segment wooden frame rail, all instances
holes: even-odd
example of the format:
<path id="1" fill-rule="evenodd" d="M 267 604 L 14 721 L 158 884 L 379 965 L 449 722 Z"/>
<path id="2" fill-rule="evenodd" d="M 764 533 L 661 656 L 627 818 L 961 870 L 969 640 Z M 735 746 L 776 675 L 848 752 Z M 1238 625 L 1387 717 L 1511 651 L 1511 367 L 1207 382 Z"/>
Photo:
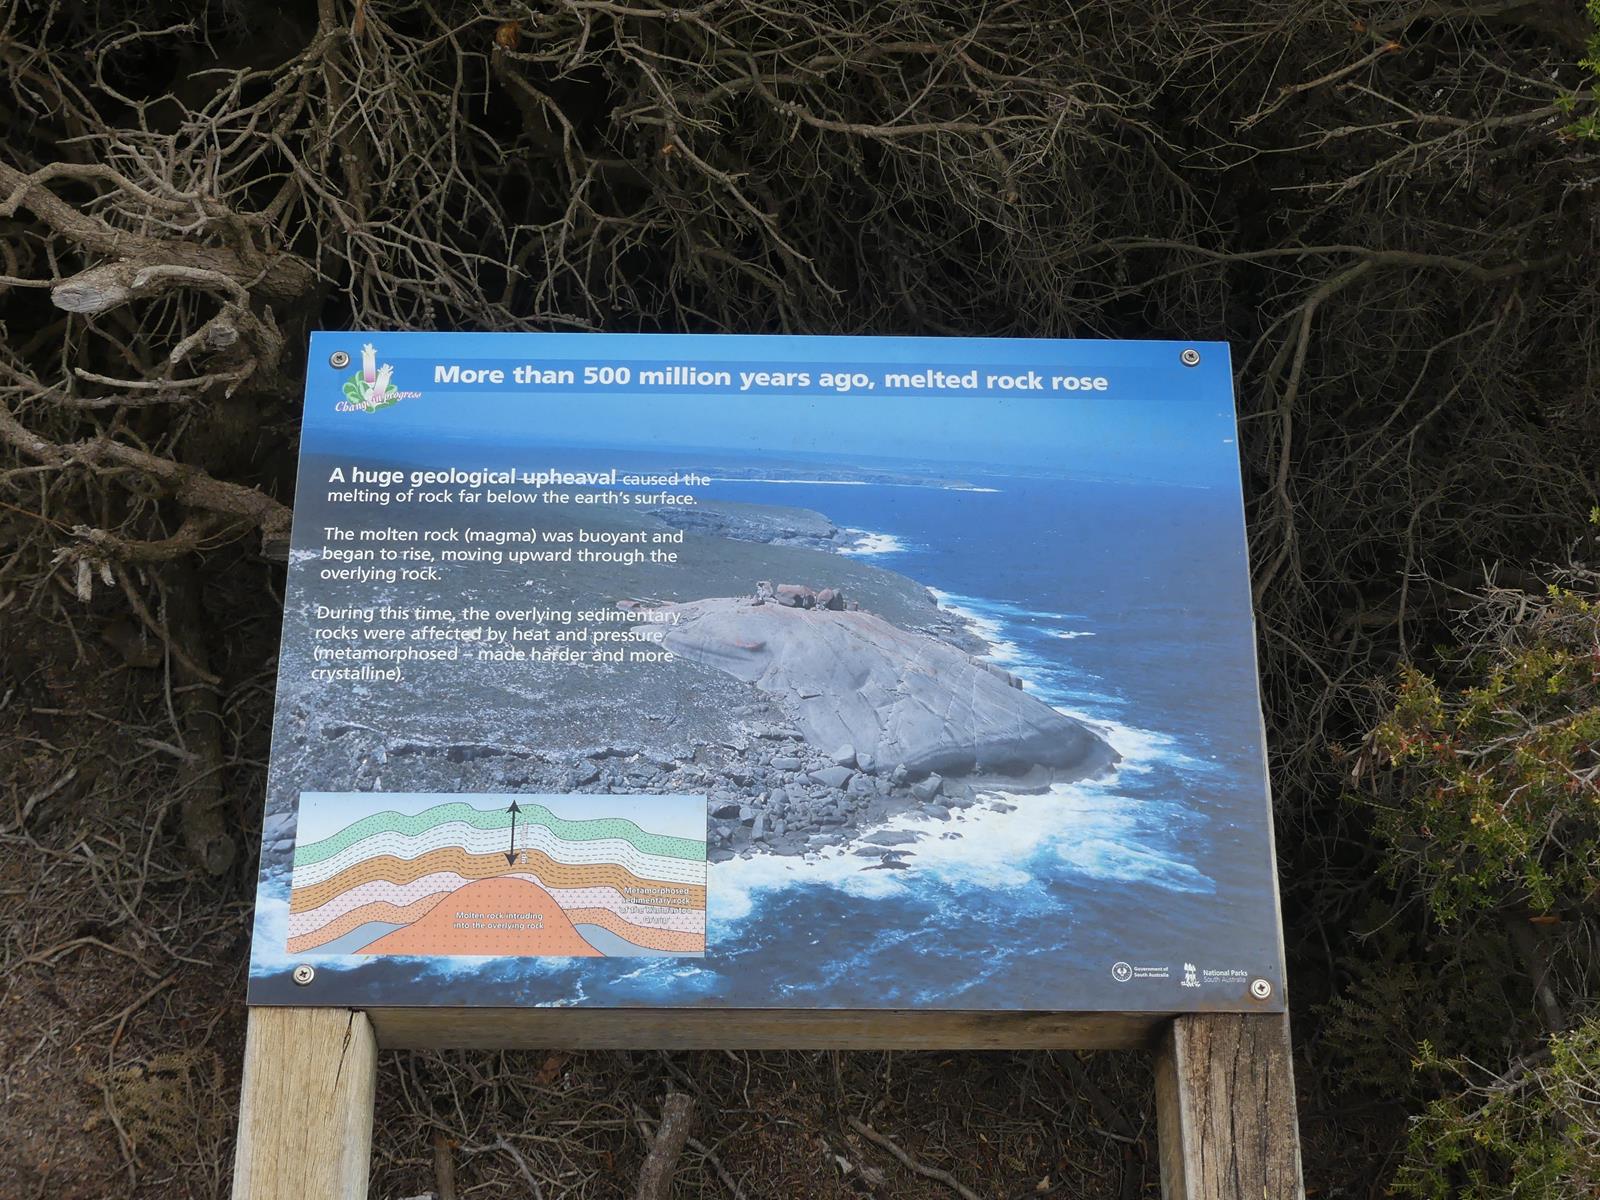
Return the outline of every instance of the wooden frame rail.
<path id="1" fill-rule="evenodd" d="M 514 1009 L 375 1009 L 368 1012 L 334 1008 L 259 1007 L 249 1010 L 233 1193 L 234 1200 L 363 1200 L 367 1196 L 377 1057 L 379 1048 L 793 1048 L 1144 1049 L 1154 1051 L 1162 1188 L 1165 1200 L 1303 1200 L 1288 1024 L 1286 1014 L 991 1013 Z"/>

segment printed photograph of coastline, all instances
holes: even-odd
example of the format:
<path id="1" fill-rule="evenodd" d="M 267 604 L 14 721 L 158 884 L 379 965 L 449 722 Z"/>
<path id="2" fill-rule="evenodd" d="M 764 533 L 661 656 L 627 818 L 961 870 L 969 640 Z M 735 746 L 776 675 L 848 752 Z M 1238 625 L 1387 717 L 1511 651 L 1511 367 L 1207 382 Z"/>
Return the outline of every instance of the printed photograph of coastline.
<path id="1" fill-rule="evenodd" d="M 603 403 L 526 390 L 430 387 L 429 363 L 459 354 L 456 335 L 318 335 L 312 354 L 252 966 L 251 1003 L 306 1003 L 290 971 L 312 963 L 330 1003 L 1173 1011 L 1277 1008 L 1282 992 L 1281 954 L 1232 405 L 1224 347 L 1202 371 L 1120 355 L 1101 395 L 663 395 L 614 389 Z M 315 680 L 317 614 L 389 604 L 455 614 L 464 608 L 566 614 L 569 627 L 648 629 L 653 662 L 499 658 L 465 643 L 452 660 L 407 662 L 403 680 Z M 611 487 L 630 501 L 399 506 L 328 499 L 330 477 L 350 469 L 533 469 L 708 478 L 695 488 Z M 696 927 L 671 913 L 646 937 L 616 915 L 616 879 L 679 877 L 684 863 L 561 821 L 671 802 L 673 834 L 699 849 Z M 434 583 L 320 577 L 327 524 L 501 531 L 452 556 Z M 545 914 L 531 933 L 453 942 L 447 918 L 460 896 Z M 351 409 L 328 351 L 367 341 L 389 367 L 381 410 Z M 1019 344 L 1079 360 L 1091 344 L 896 340 L 907 353 L 952 364 L 1016 359 Z M 514 553 L 529 527 L 583 539 L 606 552 L 539 561 Z M 521 847 L 505 809 L 522 796 L 542 815 Z M 627 552 L 666 532 L 675 562 Z M 563 355 L 590 354 L 597 339 L 550 336 Z M 584 836 L 611 856 L 600 866 L 574 857 Z M 840 355 L 865 339 L 801 339 Z M 1260 979 L 1273 988 L 1266 1005 L 1248 991 Z"/>

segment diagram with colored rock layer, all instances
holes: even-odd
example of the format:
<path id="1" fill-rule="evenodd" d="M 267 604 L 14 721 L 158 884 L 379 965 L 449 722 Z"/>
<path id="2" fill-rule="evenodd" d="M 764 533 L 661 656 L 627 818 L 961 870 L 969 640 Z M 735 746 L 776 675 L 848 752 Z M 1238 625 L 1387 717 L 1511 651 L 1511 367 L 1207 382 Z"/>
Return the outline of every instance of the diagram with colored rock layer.
<path id="1" fill-rule="evenodd" d="M 707 865 L 704 796 L 655 796 L 644 820 L 660 828 L 698 831 L 698 837 L 653 832 L 639 822 L 641 798 L 576 795 L 556 797 L 386 797 L 380 794 L 303 794 L 293 869 L 287 949 L 290 953 L 420 956 L 617 956 L 704 955 Z M 407 800 L 414 813 L 383 806 L 395 799 Z M 337 830 L 308 842 L 304 836 L 334 826 Z"/>

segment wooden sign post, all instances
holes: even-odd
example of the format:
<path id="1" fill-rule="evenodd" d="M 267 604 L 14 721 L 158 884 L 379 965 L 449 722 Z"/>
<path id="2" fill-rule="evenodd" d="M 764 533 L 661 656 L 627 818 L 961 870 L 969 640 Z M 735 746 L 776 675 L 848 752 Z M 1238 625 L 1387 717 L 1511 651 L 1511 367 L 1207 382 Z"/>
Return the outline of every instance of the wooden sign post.
<path id="1" fill-rule="evenodd" d="M 1010 1020 L 958 1012 L 928 1023 L 917 1013 L 827 1014 L 825 1021 L 765 1018 L 757 1014 L 642 1014 L 621 1020 L 570 1010 L 475 1010 L 464 1019 L 423 1009 L 373 1013 L 327 1008 L 255 1008 L 250 1011 L 235 1167 L 234 1200 L 361 1200 L 366 1197 L 378 1048 L 736 1048 L 740 1049 L 1029 1048 L 1150 1050 L 1156 1055 L 1156 1097 L 1163 1196 L 1170 1200 L 1296 1200 L 1303 1195 L 1288 1024 L 1286 1014 L 1187 1014 L 1155 1019 L 1107 1014 L 1021 1014 Z"/>
<path id="2" fill-rule="evenodd" d="M 1113 1049 L 1155 1052 L 1163 1188 L 1170 1198 L 1297 1197 L 1301 1190 L 1271 832 L 1227 346 L 1217 344 L 608 335 L 316 334 L 311 347 L 255 926 L 235 1197 L 362 1197 L 369 1168 L 376 1054 L 380 1048 Z"/>

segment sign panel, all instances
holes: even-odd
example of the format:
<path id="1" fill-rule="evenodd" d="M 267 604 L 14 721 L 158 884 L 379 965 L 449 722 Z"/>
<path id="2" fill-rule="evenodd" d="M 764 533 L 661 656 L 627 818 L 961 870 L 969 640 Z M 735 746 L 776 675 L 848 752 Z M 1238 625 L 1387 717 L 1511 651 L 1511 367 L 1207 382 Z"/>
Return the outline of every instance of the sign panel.
<path id="1" fill-rule="evenodd" d="M 253 1004 L 1181 1012 L 1281 1008 L 1281 951 L 1228 353 L 1225 344 L 766 336 L 317 333 L 311 347 L 249 992 Z"/>

